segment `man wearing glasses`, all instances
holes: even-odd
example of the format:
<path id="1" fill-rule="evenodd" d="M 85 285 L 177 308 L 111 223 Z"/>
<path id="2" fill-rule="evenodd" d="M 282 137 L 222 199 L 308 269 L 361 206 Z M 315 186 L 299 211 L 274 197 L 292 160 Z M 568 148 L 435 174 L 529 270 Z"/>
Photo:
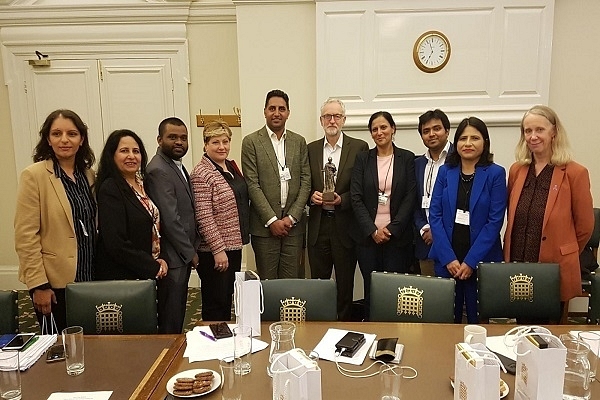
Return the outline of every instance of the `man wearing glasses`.
<path id="1" fill-rule="evenodd" d="M 321 106 L 320 122 L 324 132 L 324 137 L 309 144 L 308 151 L 311 174 L 311 182 L 310 209 L 308 227 L 308 253 L 312 278 L 330 279 L 334 265 L 337 288 L 337 303 L 338 319 L 344 321 L 350 320 L 353 295 L 354 276 L 357 260 L 355 252 L 355 245 L 349 234 L 354 224 L 350 196 L 350 181 L 356 155 L 360 152 L 368 150 L 368 146 L 365 141 L 347 136 L 342 131 L 346 118 L 344 105 L 342 101 L 330 98 Z M 333 200 L 324 200 L 324 169 L 330 158 L 335 168 Z"/>
<path id="2" fill-rule="evenodd" d="M 453 146 L 448 140 L 450 128 L 449 119 L 443 111 L 437 109 L 427 111 L 419 117 L 418 131 L 424 144 L 428 149 L 425 154 L 415 158 L 415 169 L 418 199 L 414 217 L 414 223 L 417 231 L 415 255 L 418 258 L 422 275 L 434 276 L 433 260 L 429 259 L 428 255 L 433 241 L 428 220 L 429 216 L 429 206 L 439 167 L 445 163 L 446 156 L 452 151 Z"/>

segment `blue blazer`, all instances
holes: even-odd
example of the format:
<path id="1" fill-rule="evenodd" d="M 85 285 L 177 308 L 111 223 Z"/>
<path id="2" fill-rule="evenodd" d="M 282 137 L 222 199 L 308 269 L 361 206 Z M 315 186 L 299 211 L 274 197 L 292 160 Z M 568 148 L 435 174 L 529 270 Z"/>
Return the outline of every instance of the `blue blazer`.
<path id="1" fill-rule="evenodd" d="M 504 219 L 507 201 L 506 174 L 504 168 L 496 164 L 476 168 L 469 205 L 470 221 L 470 233 L 471 247 L 464 260 L 466 264 L 475 270 L 480 262 L 503 261 L 503 256 L 500 238 L 500 232 Z M 447 164 L 440 168 L 435 184 L 430 206 L 430 216 L 429 220 L 434 240 L 429 255 L 434 260 L 434 264 L 436 276 L 451 277 L 445 266 L 457 258 L 452 247 L 452 236 L 457 207 L 457 198 L 460 175 L 460 167 L 454 167 Z"/>
<path id="2" fill-rule="evenodd" d="M 425 169 L 429 161 L 424 154 L 415 158 L 415 169 L 417 193 L 414 216 L 414 224 L 416 229 L 415 242 L 415 256 L 420 260 L 427 259 L 431 246 L 426 244 L 424 242 L 420 233 L 421 228 L 429 223 L 427 219 L 426 211 L 421 206 L 423 197 L 425 193 L 425 183 L 423 178 L 425 173 Z M 447 153 L 449 154 L 455 149 L 451 142 Z"/>

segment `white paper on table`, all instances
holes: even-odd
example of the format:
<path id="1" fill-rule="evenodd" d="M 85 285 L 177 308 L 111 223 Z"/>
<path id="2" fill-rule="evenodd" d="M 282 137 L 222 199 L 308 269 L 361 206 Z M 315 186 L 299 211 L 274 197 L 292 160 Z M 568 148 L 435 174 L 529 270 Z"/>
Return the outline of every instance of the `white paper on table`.
<path id="1" fill-rule="evenodd" d="M 355 365 L 361 365 L 364 361 L 370 348 L 377 335 L 358 332 L 363 334 L 366 340 L 363 345 L 353 357 L 335 356 L 336 349 L 335 344 L 345 336 L 350 331 L 331 328 L 330 327 L 324 336 L 314 349 L 315 352 L 319 354 L 319 359 L 323 359 L 331 361 L 337 361 L 339 363 L 345 363 Z"/>
<path id="2" fill-rule="evenodd" d="M 186 333 L 186 349 L 183 356 L 189 358 L 189 362 L 205 361 L 215 359 L 219 360 L 228 357 L 233 357 L 234 351 L 234 337 L 220 339 L 213 341 L 198 333 L 202 331 L 212 336 L 212 332 L 208 326 L 196 326 L 193 330 Z M 252 337 L 252 352 L 254 353 L 263 350 L 268 347 L 268 343 Z M 235 324 L 228 324 L 231 330 L 238 325 Z"/>
<path id="3" fill-rule="evenodd" d="M 583 341 L 590 346 L 590 349 L 594 352 L 595 352 L 596 356 L 600 357 L 600 347 L 598 342 L 587 341 L 584 337 Z M 583 331 L 570 331 L 569 333 L 575 337 L 577 338 L 579 333 Z M 591 332 L 600 335 L 600 331 L 584 331 L 587 332 Z"/>
<path id="4" fill-rule="evenodd" d="M 506 336 L 502 335 L 503 336 L 488 336 L 486 339 L 486 347 L 490 350 L 497 353 L 501 354 L 514 361 L 516 361 L 517 356 L 514 351 L 514 346 L 507 346 L 504 341 Z M 507 335 L 507 343 L 514 343 L 515 335 Z"/>
<path id="5" fill-rule="evenodd" d="M 108 400 L 113 392 L 111 391 L 98 391 L 94 392 L 72 392 L 68 393 L 66 392 L 52 393 L 48 399 L 49 400 Z"/>

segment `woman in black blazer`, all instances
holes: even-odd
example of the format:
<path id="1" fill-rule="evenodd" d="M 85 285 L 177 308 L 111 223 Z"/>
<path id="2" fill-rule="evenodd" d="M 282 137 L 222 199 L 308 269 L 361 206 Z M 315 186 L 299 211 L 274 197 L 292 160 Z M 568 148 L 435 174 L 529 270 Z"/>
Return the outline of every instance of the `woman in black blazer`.
<path id="1" fill-rule="evenodd" d="M 408 272 L 414 258 L 412 245 L 413 241 L 412 220 L 416 196 L 416 181 L 414 171 L 414 153 L 397 147 L 392 142 L 397 127 L 392 117 L 388 112 L 380 111 L 370 116 L 369 129 L 376 146 L 367 152 L 359 153 L 356 158 L 351 180 L 351 193 L 352 205 L 359 228 L 352 231 L 357 244 L 357 256 L 364 283 L 364 288 L 367 316 L 370 299 L 370 274 L 374 271 Z"/>
<path id="2" fill-rule="evenodd" d="M 141 139 L 132 130 L 115 130 L 107 139 L 99 164 L 96 188 L 98 207 L 98 219 L 99 233 L 95 264 L 96 280 L 123 279 L 158 279 L 166 276 L 168 270 L 167 263 L 159 258 L 160 250 L 160 221 L 158 209 L 144 191 L 143 181 L 147 160 L 147 155 Z"/>

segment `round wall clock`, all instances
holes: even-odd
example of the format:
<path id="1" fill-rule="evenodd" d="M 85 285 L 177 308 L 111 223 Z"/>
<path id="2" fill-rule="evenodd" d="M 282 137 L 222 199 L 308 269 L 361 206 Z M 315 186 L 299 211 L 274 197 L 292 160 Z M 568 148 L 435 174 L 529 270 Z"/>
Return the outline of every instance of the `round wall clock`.
<path id="1" fill-rule="evenodd" d="M 447 37 L 441 32 L 433 30 L 423 33 L 415 42 L 413 49 L 413 59 L 417 67 L 424 72 L 429 73 L 433 73 L 438 71 L 445 67 L 449 60 L 451 51 L 450 43 Z"/>

